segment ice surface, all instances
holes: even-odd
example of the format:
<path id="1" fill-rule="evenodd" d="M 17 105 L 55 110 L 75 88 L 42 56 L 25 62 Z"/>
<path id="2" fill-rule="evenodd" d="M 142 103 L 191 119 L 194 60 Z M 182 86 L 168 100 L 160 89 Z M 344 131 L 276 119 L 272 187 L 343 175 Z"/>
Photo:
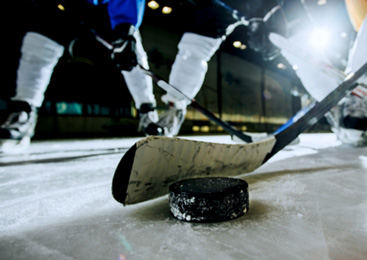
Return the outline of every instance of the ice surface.
<path id="1" fill-rule="evenodd" d="M 367 259 L 367 148 L 354 148 L 341 145 L 332 134 L 308 134 L 301 136 L 299 144 L 287 147 L 255 172 L 241 176 L 249 183 L 250 209 L 246 215 L 231 221 L 207 224 L 198 224 L 179 221 L 170 215 L 167 196 L 158 199 L 131 206 L 124 207 L 113 199 L 111 193 L 111 182 L 114 171 L 123 154 L 137 139 L 124 139 L 34 142 L 29 152 L 24 155 L 0 156 L 0 259 L 12 260 L 75 259 L 81 260 L 102 259 L 221 259 Z M 219 141 L 219 136 L 205 137 L 206 141 Z"/>

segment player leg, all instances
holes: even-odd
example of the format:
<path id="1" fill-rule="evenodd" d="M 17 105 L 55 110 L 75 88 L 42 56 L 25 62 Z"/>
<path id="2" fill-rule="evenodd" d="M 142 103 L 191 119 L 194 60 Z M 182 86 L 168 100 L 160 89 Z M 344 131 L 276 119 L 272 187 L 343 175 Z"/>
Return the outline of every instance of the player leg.
<path id="1" fill-rule="evenodd" d="M 17 145 L 28 145 L 33 135 L 37 120 L 37 108 L 41 106 L 44 98 L 44 93 L 49 83 L 54 68 L 64 51 L 64 47 L 51 39 L 38 33 L 33 32 L 29 32 L 24 37 L 21 49 L 21 56 L 17 73 L 17 81 L 16 94 L 9 106 L 9 115 L 6 121 L 0 126 L 0 138 L 4 144 L 3 149 Z"/>
<path id="2" fill-rule="evenodd" d="M 195 97 L 201 88 L 208 69 L 208 62 L 218 49 L 225 38 L 230 32 L 228 29 L 235 23 L 234 19 L 230 16 L 225 14 L 223 8 L 216 5 L 204 5 L 185 15 L 187 20 L 191 22 L 188 26 L 186 31 L 183 35 L 178 45 L 178 52 L 172 66 L 169 78 L 169 83 L 177 88 L 192 100 Z M 168 94 L 162 96 L 162 100 L 167 106 L 166 111 L 161 115 L 158 124 L 165 128 L 167 136 L 174 136 L 178 134 L 185 118 L 187 102 L 183 100 L 178 100 Z"/>
<path id="3" fill-rule="evenodd" d="M 143 132 L 147 135 L 163 135 L 163 128 L 157 125 L 158 119 L 158 115 L 156 109 L 156 101 L 153 92 L 153 86 L 152 79 L 148 76 L 142 72 L 142 71 L 139 67 L 135 67 L 130 71 L 122 71 L 125 80 L 128 88 L 133 98 L 137 109 L 139 113 L 139 131 Z M 146 69 L 149 69 L 147 55 L 143 47 L 140 35 L 138 31 L 135 34 L 137 59 L 138 63 Z"/>
<path id="4" fill-rule="evenodd" d="M 182 91 L 185 95 L 191 99 L 193 99 L 200 89 L 203 83 L 208 67 L 207 63 L 212 56 L 219 47 L 222 41 L 220 38 L 213 38 L 193 33 L 185 33 L 181 39 L 178 46 L 178 53 L 172 67 L 169 79 L 169 83 Z M 168 94 L 162 96 L 162 101 L 167 104 L 167 109 L 160 118 L 158 124 L 164 127 L 166 131 L 165 134 L 168 136 L 174 136 L 178 134 L 185 117 L 187 104 L 186 100 L 178 100 L 174 97 Z"/>
<path id="5" fill-rule="evenodd" d="M 34 8 L 29 9 L 29 20 L 24 21 L 28 26 L 28 32 L 24 35 L 21 50 L 21 54 L 17 71 L 16 88 L 16 94 L 9 103 L 8 110 L 8 116 L 5 122 L 0 125 L 0 152 L 7 152 L 16 151 L 26 148 L 29 144 L 34 133 L 37 120 L 37 110 L 41 106 L 44 99 L 44 95 L 49 83 L 54 69 L 60 58 L 64 52 L 64 44 L 74 38 L 73 31 L 69 28 L 71 22 L 74 26 L 70 28 L 76 28 L 75 21 L 69 21 L 68 16 L 61 10 L 57 8 L 58 1 L 40 0 L 36 0 L 32 2 Z M 73 7 L 79 7 L 77 1 L 73 1 Z"/>

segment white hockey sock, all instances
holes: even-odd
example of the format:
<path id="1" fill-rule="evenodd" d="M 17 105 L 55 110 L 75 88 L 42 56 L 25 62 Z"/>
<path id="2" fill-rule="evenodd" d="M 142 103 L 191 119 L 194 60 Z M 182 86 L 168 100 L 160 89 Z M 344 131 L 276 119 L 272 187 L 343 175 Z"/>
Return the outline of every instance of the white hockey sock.
<path id="1" fill-rule="evenodd" d="M 150 103 L 156 106 L 156 101 L 153 92 L 153 85 L 152 80 L 149 76 L 145 75 L 143 71 L 140 68 L 136 67 L 129 71 L 122 71 L 125 81 L 130 92 L 134 100 L 136 108 L 139 109 L 142 103 Z M 149 69 L 148 61 L 147 59 L 147 55 L 144 49 L 142 44 L 140 35 L 138 31 L 134 34 L 136 41 L 136 47 L 137 59 L 138 63 L 146 69 Z"/>
<path id="2" fill-rule="evenodd" d="M 207 63 L 217 50 L 222 42 L 222 38 L 212 38 L 192 33 L 185 33 L 181 39 L 178 45 L 179 50 L 172 67 L 169 79 L 169 83 L 182 91 L 187 96 L 191 99 L 193 99 L 199 91 L 203 83 L 208 67 Z"/>
<path id="3" fill-rule="evenodd" d="M 21 56 L 17 73 L 17 81 L 16 96 L 12 99 L 26 101 L 33 106 L 40 107 L 43 101 L 45 92 L 50 81 L 54 69 L 60 57 L 63 55 L 64 47 L 56 42 L 40 34 L 32 32 L 28 32 L 24 37 L 21 49 Z"/>

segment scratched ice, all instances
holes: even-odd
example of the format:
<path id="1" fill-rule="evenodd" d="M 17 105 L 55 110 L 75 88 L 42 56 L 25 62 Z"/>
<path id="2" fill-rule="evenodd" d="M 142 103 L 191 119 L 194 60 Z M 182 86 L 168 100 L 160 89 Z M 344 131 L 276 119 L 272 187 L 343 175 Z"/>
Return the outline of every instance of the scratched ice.
<path id="1" fill-rule="evenodd" d="M 367 251 L 367 169 L 366 164 L 367 148 L 352 148 L 340 144 L 332 134 L 308 134 L 301 136 L 299 144 L 287 147 L 255 172 L 241 176 L 249 183 L 250 209 L 246 215 L 232 221 L 207 224 L 194 224 L 180 221 L 170 216 L 167 197 L 125 207 L 115 201 L 111 194 L 111 182 L 114 171 L 123 154 L 137 139 L 87 140 L 34 142 L 29 153 L 19 156 L 0 156 L 0 258 L 9 260 L 50 259 L 66 260 L 117 259 L 261 259 L 366 259 Z M 206 141 L 218 141 L 218 136 L 205 137 Z M 221 137 L 223 142 L 230 142 L 230 137 Z"/>

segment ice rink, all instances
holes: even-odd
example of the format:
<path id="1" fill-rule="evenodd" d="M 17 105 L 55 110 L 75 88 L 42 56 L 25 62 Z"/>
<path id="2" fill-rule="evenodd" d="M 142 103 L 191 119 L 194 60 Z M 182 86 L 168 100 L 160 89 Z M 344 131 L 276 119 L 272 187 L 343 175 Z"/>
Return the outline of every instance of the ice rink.
<path id="1" fill-rule="evenodd" d="M 288 146 L 255 172 L 239 176 L 249 182 L 250 210 L 246 215 L 231 221 L 207 224 L 181 222 L 170 215 L 167 196 L 135 205 L 124 206 L 115 201 L 111 194 L 111 184 L 114 171 L 123 154 L 139 139 L 135 138 L 47 141 L 35 141 L 26 153 L 19 155 L 1 155 L 0 163 L 0 259 L 9 260 L 134 260 L 229 259 L 321 259 L 367 259 L 367 148 L 354 148 L 343 145 L 331 134 L 302 134 L 298 144 Z M 229 136 L 189 137 L 190 139 L 232 143 Z"/>

